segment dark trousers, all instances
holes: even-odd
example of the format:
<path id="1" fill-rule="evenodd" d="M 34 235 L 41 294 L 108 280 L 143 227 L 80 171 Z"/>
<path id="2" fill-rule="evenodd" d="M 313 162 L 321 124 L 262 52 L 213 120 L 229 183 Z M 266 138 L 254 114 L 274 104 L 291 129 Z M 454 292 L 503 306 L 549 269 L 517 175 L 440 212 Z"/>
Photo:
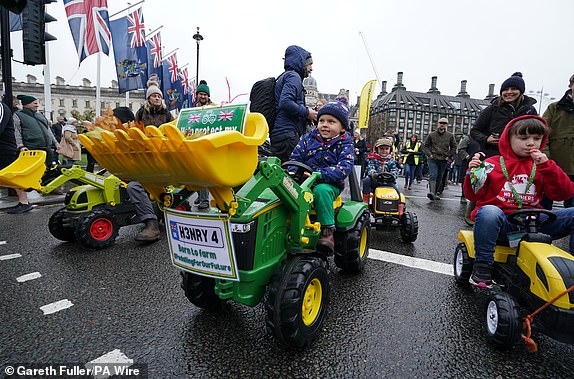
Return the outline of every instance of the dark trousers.
<path id="1" fill-rule="evenodd" d="M 272 154 L 280 159 L 282 163 L 288 161 L 290 157 L 292 152 L 296 146 L 299 141 L 299 136 L 296 134 L 290 134 L 286 136 L 276 137 L 271 137 L 271 144 L 270 149 Z"/>

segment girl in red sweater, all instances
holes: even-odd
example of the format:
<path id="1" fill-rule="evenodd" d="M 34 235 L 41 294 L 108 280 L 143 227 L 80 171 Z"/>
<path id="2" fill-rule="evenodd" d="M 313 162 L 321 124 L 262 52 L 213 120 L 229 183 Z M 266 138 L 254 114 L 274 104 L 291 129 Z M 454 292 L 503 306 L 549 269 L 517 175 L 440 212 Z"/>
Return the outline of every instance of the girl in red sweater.
<path id="1" fill-rule="evenodd" d="M 540 204 L 543 195 L 552 200 L 562 201 L 574 196 L 574 185 L 563 171 L 541 151 L 547 141 L 549 130 L 545 120 L 539 116 L 526 115 L 510 120 L 500 137 L 499 146 L 500 155 L 491 157 L 481 162 L 479 153 L 475 154 L 470 162 L 464 184 L 464 194 L 471 201 L 476 201 L 476 207 L 470 216 L 474 221 L 474 244 L 476 256 L 470 283 L 483 288 L 489 288 L 493 285 L 492 276 L 493 256 L 497 238 L 519 229 L 508 221 L 506 215 L 519 209 L 542 208 Z M 574 252 L 574 208 L 566 208 L 554 211 L 557 216 L 556 221 L 541 227 L 541 232 L 550 235 L 553 240 L 570 235 L 570 253 Z"/>

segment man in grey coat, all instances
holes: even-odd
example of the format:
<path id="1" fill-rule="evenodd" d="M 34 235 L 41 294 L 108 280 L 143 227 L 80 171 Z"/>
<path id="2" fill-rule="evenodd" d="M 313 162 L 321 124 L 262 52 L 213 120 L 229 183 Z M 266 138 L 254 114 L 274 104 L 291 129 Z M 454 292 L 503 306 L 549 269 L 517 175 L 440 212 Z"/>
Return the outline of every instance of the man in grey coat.
<path id="1" fill-rule="evenodd" d="M 442 179 L 447 167 L 447 159 L 455 153 L 457 145 L 454 135 L 447 131 L 448 123 L 448 119 L 443 117 L 438 120 L 437 129 L 428 135 L 424 143 L 425 153 L 428 159 L 429 171 L 429 192 L 426 196 L 432 200 L 440 200 L 440 196 L 436 194 L 438 186 Z"/>

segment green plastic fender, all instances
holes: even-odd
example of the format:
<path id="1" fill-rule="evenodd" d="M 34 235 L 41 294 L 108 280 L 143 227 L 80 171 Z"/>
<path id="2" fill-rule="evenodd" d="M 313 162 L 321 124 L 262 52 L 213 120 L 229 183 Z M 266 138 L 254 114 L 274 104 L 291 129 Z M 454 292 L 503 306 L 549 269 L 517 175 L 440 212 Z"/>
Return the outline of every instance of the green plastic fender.
<path id="1" fill-rule="evenodd" d="M 339 210 L 336 216 L 336 225 L 337 229 L 343 229 L 350 228 L 354 226 L 357 220 L 367 209 L 367 204 L 363 202 L 352 201 L 348 201 L 343 204 Z"/>

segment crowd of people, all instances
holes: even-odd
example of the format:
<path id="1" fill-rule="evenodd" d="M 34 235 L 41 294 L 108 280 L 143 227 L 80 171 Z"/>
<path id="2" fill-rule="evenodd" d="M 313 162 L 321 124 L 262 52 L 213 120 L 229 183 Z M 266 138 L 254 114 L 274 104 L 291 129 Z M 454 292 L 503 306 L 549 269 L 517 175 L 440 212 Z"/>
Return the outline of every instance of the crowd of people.
<path id="1" fill-rule="evenodd" d="M 573 219 L 570 211 L 574 201 L 574 151 L 571 147 L 574 140 L 574 74 L 569 79 L 568 89 L 560 100 L 549 105 L 541 118 L 534 106 L 537 100 L 525 95 L 525 82 L 520 72 L 514 73 L 500 85 L 500 92 L 480 114 L 468 134 L 457 137 L 449 130 L 449 118 L 441 116 L 423 141 L 415 133 L 402 142 L 396 130 L 385 132 L 371 147 L 359 131 L 350 125 L 348 99 L 342 96 L 330 101 L 321 100 L 311 107 L 306 105 L 303 81 L 314 69 L 311 53 L 299 46 L 291 45 L 285 51 L 283 73 L 277 78 L 274 90 L 276 110 L 276 118 L 269 135 L 271 153 L 282 161 L 295 160 L 306 164 L 322 175 L 314 189 L 315 209 L 322 228 L 317 249 L 328 254 L 333 252 L 334 218 L 331 202 L 343 191 L 344 179 L 358 165 L 363 186 L 363 200 L 369 203 L 377 174 L 387 172 L 395 177 L 404 176 L 403 190 L 409 191 L 428 174 L 428 199 L 438 201 L 448 183 L 460 184 L 460 199 L 463 204 L 469 201 L 467 215 L 481 238 L 475 238 L 476 264 L 470 282 L 478 286 L 491 287 L 492 256 L 497 235 L 512 229 L 505 216 L 514 210 L 528 207 L 552 209 L 553 201 L 564 201 L 564 210 L 556 211 L 561 221 L 549 234 L 554 238 L 570 234 L 574 227 L 567 219 Z M 61 157 L 64 165 L 72 165 L 80 160 L 81 147 L 78 138 L 78 120 L 59 116 L 52 125 L 38 110 L 38 99 L 28 95 L 18 95 L 11 108 L 3 103 L 0 111 L 0 168 L 5 167 L 16 159 L 19 152 L 34 149 L 45 151 L 47 168 Z M 157 126 L 174 119 L 168 110 L 158 84 L 152 78 L 148 84 L 145 104 L 134 114 L 127 108 L 114 110 L 114 114 L 124 122 L 134 120 Z M 128 193 L 144 226 L 135 239 L 141 241 L 157 241 L 160 237 L 159 225 L 147 193 L 140 183 L 133 181 L 128 184 Z M 210 89 L 205 80 L 196 87 L 196 101 L 192 106 L 215 106 L 210 97 Z M 7 213 L 25 213 L 31 209 L 25 192 L 17 190 L 18 204 Z M 209 191 L 199 191 L 195 205 L 200 209 L 209 209 Z M 487 166 L 490 170 L 477 187 L 475 182 L 478 170 Z M 95 161 L 89 156 L 86 170 L 93 171 Z M 526 186 L 517 186 L 517 177 L 526 178 Z M 574 251 L 574 238 L 570 246 Z"/>

